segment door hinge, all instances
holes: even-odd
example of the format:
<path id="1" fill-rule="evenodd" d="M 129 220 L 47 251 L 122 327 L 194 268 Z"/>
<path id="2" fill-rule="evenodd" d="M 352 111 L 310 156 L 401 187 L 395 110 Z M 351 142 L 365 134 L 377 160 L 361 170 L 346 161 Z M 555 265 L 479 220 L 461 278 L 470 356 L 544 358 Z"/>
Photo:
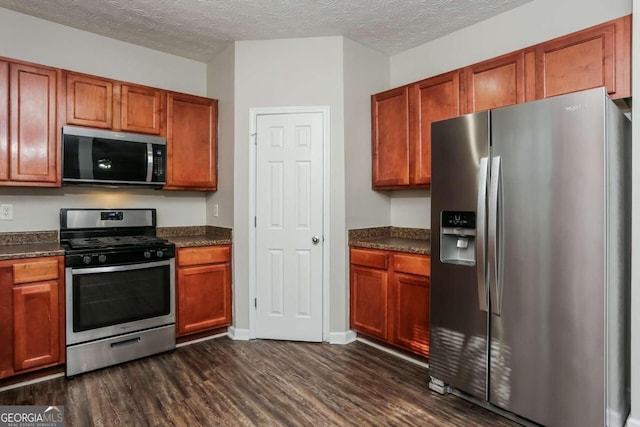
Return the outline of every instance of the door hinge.
<path id="1" fill-rule="evenodd" d="M 257 227 L 257 216 L 254 216 L 254 227 Z"/>
<path id="2" fill-rule="evenodd" d="M 252 135 L 251 133 L 251 137 L 253 138 L 253 140 L 254 145 L 257 145 L 257 133 L 253 133 Z"/>
<path id="3" fill-rule="evenodd" d="M 254 298 L 254 308 L 257 309 L 257 298 Z"/>

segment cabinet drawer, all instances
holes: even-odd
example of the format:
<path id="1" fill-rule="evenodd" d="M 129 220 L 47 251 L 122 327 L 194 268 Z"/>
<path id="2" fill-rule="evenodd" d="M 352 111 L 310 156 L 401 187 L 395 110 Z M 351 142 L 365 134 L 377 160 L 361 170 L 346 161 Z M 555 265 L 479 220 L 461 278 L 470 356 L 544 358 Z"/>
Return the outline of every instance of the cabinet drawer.
<path id="1" fill-rule="evenodd" d="M 13 264 L 13 270 L 14 284 L 26 283 L 40 281 L 58 279 L 58 262 L 57 258 L 52 260 L 44 260 L 20 263 Z"/>
<path id="2" fill-rule="evenodd" d="M 226 262 L 230 261 L 230 246 L 210 246 L 206 247 L 182 248 L 178 250 L 178 266 L 181 267 L 185 266 L 206 264 Z"/>
<path id="3" fill-rule="evenodd" d="M 373 250 L 355 249 L 351 249 L 351 263 L 353 264 L 372 267 L 376 268 L 387 269 L 388 267 L 388 256 L 385 252 L 381 251 Z"/>
<path id="4" fill-rule="evenodd" d="M 430 276 L 430 257 L 426 255 L 406 254 L 394 254 L 394 271 L 424 276 Z"/>

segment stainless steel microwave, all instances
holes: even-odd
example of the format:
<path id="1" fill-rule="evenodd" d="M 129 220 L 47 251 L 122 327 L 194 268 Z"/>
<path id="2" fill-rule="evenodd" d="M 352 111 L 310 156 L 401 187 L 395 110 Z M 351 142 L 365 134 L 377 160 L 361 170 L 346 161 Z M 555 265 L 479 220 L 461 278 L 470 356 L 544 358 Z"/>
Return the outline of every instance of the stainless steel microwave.
<path id="1" fill-rule="evenodd" d="M 71 126 L 63 126 L 62 155 L 62 180 L 64 184 L 77 184 L 119 186 L 137 186 L 160 187 L 165 184 L 166 156 L 166 139 L 162 137 Z"/>

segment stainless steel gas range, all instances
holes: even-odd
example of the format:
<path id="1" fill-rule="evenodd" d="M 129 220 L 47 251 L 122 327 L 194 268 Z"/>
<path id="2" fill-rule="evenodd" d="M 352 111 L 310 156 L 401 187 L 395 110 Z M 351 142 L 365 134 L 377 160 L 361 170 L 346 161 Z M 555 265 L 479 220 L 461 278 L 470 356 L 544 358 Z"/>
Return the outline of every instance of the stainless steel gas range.
<path id="1" fill-rule="evenodd" d="M 60 213 L 60 241 L 65 250 L 66 280 L 66 375 L 70 376 L 131 360 L 174 349 L 175 345 L 175 245 L 156 237 L 156 209 L 62 209 Z"/>

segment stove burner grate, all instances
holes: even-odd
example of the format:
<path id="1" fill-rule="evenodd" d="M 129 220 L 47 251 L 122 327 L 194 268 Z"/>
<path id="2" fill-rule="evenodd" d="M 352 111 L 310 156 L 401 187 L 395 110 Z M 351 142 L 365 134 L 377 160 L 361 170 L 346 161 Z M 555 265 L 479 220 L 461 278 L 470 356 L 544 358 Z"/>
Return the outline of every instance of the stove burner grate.
<path id="1" fill-rule="evenodd" d="M 131 246 L 164 243 L 164 240 L 151 236 L 137 235 L 135 236 L 124 236 L 102 237 L 74 238 L 69 240 L 69 245 L 74 249 L 99 248 L 119 246 Z"/>

